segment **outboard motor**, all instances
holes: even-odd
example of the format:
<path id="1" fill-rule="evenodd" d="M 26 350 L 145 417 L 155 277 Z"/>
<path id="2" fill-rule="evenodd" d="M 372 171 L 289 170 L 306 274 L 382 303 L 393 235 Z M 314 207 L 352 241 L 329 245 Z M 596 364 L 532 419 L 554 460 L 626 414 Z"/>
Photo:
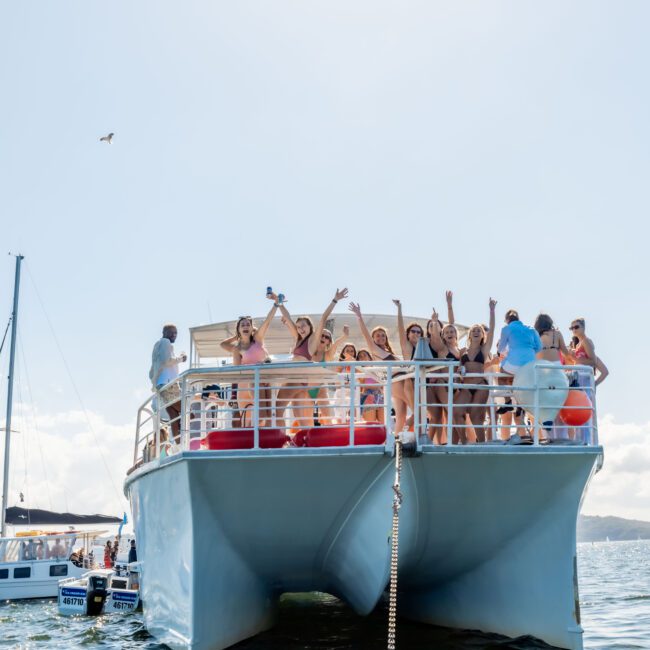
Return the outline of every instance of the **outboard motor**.
<path id="1" fill-rule="evenodd" d="M 98 615 L 102 612 L 107 595 L 108 581 L 107 577 L 92 575 L 88 577 L 87 600 L 87 615 Z"/>

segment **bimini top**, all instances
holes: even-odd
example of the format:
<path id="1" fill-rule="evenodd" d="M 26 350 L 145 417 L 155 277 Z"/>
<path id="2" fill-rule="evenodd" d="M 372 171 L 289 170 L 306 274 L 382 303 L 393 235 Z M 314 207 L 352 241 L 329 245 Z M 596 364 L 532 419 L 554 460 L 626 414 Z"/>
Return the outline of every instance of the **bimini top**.
<path id="1" fill-rule="evenodd" d="M 190 328 L 192 347 L 192 363 L 200 363 L 201 359 L 224 357 L 228 356 L 220 346 L 221 341 L 235 335 L 236 320 L 222 322 Z M 265 339 L 265 346 L 271 355 L 282 356 L 290 354 L 294 343 L 293 338 L 288 328 L 281 322 L 281 318 L 276 316 L 268 330 Z M 326 327 L 333 332 L 334 339 L 342 335 L 342 327 L 347 324 L 351 330 L 348 339 L 358 348 L 367 346 L 359 328 L 356 317 L 353 313 L 340 313 L 331 315 L 327 322 Z M 399 353 L 400 349 L 399 338 L 397 331 L 397 316 L 393 314 L 364 314 L 363 316 L 370 332 L 375 327 L 380 325 L 386 328 L 393 349 Z M 424 330 L 429 318 L 404 316 L 404 323 L 418 322 Z M 465 336 L 468 327 L 456 323 L 460 337 Z M 321 318 L 320 314 L 307 314 L 315 326 Z M 253 317 L 254 324 L 258 326 L 263 322 L 264 317 Z M 294 314 L 294 320 L 304 314 Z"/>

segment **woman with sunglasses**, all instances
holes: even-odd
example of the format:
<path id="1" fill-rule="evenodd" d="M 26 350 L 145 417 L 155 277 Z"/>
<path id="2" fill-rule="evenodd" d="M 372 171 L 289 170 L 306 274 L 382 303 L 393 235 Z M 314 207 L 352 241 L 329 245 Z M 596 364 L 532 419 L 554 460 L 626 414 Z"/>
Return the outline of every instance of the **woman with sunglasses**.
<path id="1" fill-rule="evenodd" d="M 334 361 L 338 348 L 349 336 L 350 330 L 348 326 L 344 325 L 342 335 L 333 341 L 333 336 L 330 330 L 323 328 L 317 348 L 312 357 L 312 362 L 320 363 Z M 322 424 L 330 424 L 334 421 L 329 404 L 329 387 L 322 386 L 310 388 L 308 392 L 309 397 L 315 400 L 318 408 L 319 416 L 319 422 Z"/>
<path id="2" fill-rule="evenodd" d="M 254 326 L 253 319 L 249 316 L 243 316 L 238 319 L 235 329 L 235 335 L 221 342 L 221 348 L 232 354 L 233 365 L 257 365 L 269 361 L 269 355 L 264 345 L 265 336 L 279 306 L 275 294 L 269 294 L 268 298 L 275 301 L 261 326 L 257 330 Z M 247 415 L 254 403 L 254 384 L 247 382 L 237 384 L 237 403 L 241 413 L 241 426 L 245 427 L 251 423 L 247 421 Z M 259 402 L 260 410 L 260 426 L 267 426 L 267 421 L 270 420 L 271 392 L 268 384 L 260 384 Z"/>
<path id="3" fill-rule="evenodd" d="M 313 355 L 317 352 L 326 323 L 337 303 L 348 295 L 347 287 L 337 291 L 322 315 L 317 327 L 315 329 L 310 318 L 306 316 L 299 317 L 294 322 L 284 303 L 279 304 L 280 310 L 284 317 L 283 321 L 294 338 L 294 346 L 292 350 L 293 361 L 312 361 Z M 276 405 L 277 422 L 280 427 L 286 427 L 284 416 L 287 407 L 291 404 L 295 419 L 304 427 L 313 426 L 313 409 L 307 405 L 309 399 L 308 390 L 308 384 L 296 384 L 295 380 L 279 390 Z"/>
<path id="4" fill-rule="evenodd" d="M 334 396 L 336 423 L 344 423 L 348 420 L 350 399 L 349 386 L 351 366 L 349 364 L 336 368 L 339 375 L 339 385 L 336 390 Z M 350 342 L 346 342 L 343 346 L 338 358 L 338 361 L 346 363 L 355 361 L 357 357 L 357 350 L 355 345 Z"/>
<path id="5" fill-rule="evenodd" d="M 371 333 L 367 327 L 363 318 L 359 304 L 351 302 L 349 306 L 350 311 L 354 313 L 356 317 L 362 334 L 366 342 L 371 355 L 374 360 L 387 361 L 400 360 L 393 350 L 388 339 L 387 331 L 383 326 L 374 327 Z M 399 433 L 404 429 L 406 422 L 408 406 L 408 402 L 403 381 L 394 381 L 391 386 L 391 390 L 393 402 L 393 406 L 395 410 L 395 431 Z M 394 373 L 392 377 L 398 376 L 399 373 Z"/>
<path id="6" fill-rule="evenodd" d="M 430 344 L 439 359 L 444 359 L 452 361 L 460 361 L 461 353 L 458 344 L 458 332 L 456 326 L 452 323 L 448 323 L 441 328 L 438 314 L 434 307 L 431 319 L 432 325 L 429 332 L 430 338 Z M 466 444 L 467 437 L 464 425 L 464 409 L 453 408 L 453 442 Z M 448 403 L 448 395 L 447 380 L 436 381 L 433 387 L 435 400 L 441 406 L 437 409 L 449 417 L 445 407 Z M 437 433 L 434 428 L 434 435 Z"/>
<path id="7" fill-rule="evenodd" d="M 483 375 L 485 371 L 485 364 L 489 359 L 493 341 L 495 326 L 495 309 L 497 302 L 490 297 L 489 304 L 489 323 L 487 333 L 483 325 L 475 324 L 470 327 L 467 337 L 466 347 L 462 350 L 460 359 L 464 373 L 472 375 L 463 379 L 463 383 L 478 385 L 488 385 L 488 378 L 474 375 Z M 486 442 L 485 420 L 487 412 L 486 405 L 489 393 L 487 389 L 473 388 L 462 388 L 456 397 L 456 401 L 460 404 L 466 404 L 465 408 L 460 410 L 462 414 L 462 421 L 465 422 L 465 415 L 469 416 L 470 421 L 478 442 Z M 491 433 L 487 435 L 487 439 L 492 439 Z"/>
<path id="8" fill-rule="evenodd" d="M 412 322 L 405 326 L 402 311 L 401 301 L 395 298 L 393 301 L 397 308 L 397 321 L 400 343 L 403 359 L 413 359 L 415 355 L 416 350 L 419 339 L 423 337 L 424 333 L 422 326 L 416 322 Z M 408 406 L 413 413 L 414 407 L 414 381 L 411 379 L 403 379 L 404 393 Z M 413 414 L 407 420 L 407 425 L 411 425 L 413 420 Z M 394 373 L 393 378 L 401 376 L 406 373 Z"/>

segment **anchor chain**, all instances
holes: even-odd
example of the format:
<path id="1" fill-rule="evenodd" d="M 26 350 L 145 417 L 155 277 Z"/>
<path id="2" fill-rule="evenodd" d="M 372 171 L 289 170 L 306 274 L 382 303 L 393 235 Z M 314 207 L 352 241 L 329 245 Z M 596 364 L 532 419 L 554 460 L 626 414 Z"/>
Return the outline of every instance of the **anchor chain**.
<path id="1" fill-rule="evenodd" d="M 387 646 L 388 650 L 395 650 L 396 646 L 396 623 L 397 601 L 398 560 L 399 538 L 399 511 L 402 503 L 403 497 L 400 487 L 401 483 L 402 443 L 401 437 L 398 433 L 395 440 L 395 479 L 392 487 L 393 491 L 393 501 L 392 508 L 393 512 L 392 523 L 391 551 L 390 574 L 389 604 L 388 627 L 388 635 Z"/>

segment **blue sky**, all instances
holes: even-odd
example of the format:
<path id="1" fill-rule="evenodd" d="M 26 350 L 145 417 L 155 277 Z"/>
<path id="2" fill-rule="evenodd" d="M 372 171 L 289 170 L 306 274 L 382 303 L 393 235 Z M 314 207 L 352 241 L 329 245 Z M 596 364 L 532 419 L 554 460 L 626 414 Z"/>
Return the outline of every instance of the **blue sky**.
<path id="1" fill-rule="evenodd" d="M 648 238 L 649 94 L 647 80 L 649 6 L 642 2 L 402 2 L 63 2 L 9 3 L 0 10 L 0 217 L 3 248 L 27 255 L 20 327 L 34 400 L 43 418 L 69 417 L 80 408 L 35 293 L 33 278 L 87 409 L 97 418 L 98 431 L 119 430 L 124 442 L 108 447 L 119 483 L 135 411 L 145 393 L 150 350 L 162 323 L 172 319 L 182 331 L 176 348 L 188 350 L 187 327 L 267 310 L 263 290 L 268 284 L 287 293 L 294 311 L 319 311 L 336 287 L 347 286 L 366 312 L 392 312 L 391 298 L 400 296 L 408 313 L 426 313 L 443 305 L 445 288 L 454 289 L 460 322 L 485 321 L 489 296 L 498 299 L 497 318 L 513 306 L 529 321 L 544 309 L 564 328 L 578 315 L 586 316 L 589 334 L 612 374 L 600 391 L 599 410 L 619 426 L 638 427 L 641 449 L 648 421 L 641 388 L 644 378 L 644 325 L 648 320 L 645 265 Z M 9 315 L 14 264 L 8 256 L 0 265 L 0 314 Z M 650 518 L 650 509 L 607 500 L 589 507 Z M 51 429 L 53 454 L 66 435 L 64 425 Z M 112 146 L 97 142 L 108 131 L 116 132 Z"/>

